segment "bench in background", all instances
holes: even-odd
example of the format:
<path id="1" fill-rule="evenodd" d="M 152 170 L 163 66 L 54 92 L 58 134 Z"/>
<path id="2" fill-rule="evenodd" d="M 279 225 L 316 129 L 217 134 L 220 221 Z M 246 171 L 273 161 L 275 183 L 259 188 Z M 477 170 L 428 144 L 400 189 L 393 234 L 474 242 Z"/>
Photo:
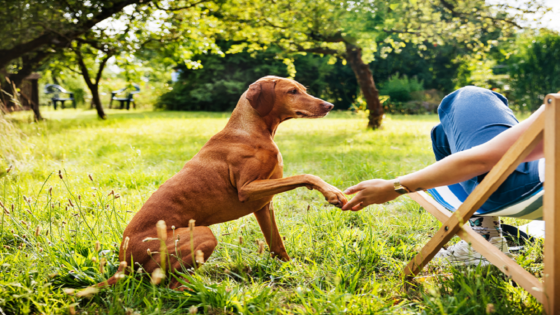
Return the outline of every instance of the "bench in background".
<path id="1" fill-rule="evenodd" d="M 72 101 L 72 106 L 73 104 L 74 109 L 76 109 L 76 102 L 74 97 L 74 93 L 70 92 L 69 92 L 63 88 L 59 85 L 53 84 L 46 84 L 45 87 L 45 94 L 53 94 L 53 97 L 51 99 L 53 106 L 56 111 L 57 107 L 57 102 L 61 102 L 61 109 L 64 109 L 64 102 L 67 101 Z M 60 94 L 67 94 L 70 96 L 66 98 L 60 97 Z"/>
<path id="2" fill-rule="evenodd" d="M 136 94 L 140 92 L 140 87 L 136 84 L 132 84 L 134 90 L 130 91 L 127 95 L 126 97 L 122 98 L 117 97 L 117 93 L 118 94 L 125 92 L 128 88 L 128 87 L 123 88 L 119 90 L 111 92 L 111 99 L 110 103 L 109 108 L 112 108 L 112 104 L 113 100 L 121 102 L 120 103 L 120 109 L 124 109 L 126 107 L 127 110 L 131 109 L 130 108 L 130 104 L 133 103 L 135 109 L 136 105 L 133 98 L 134 94 Z"/>

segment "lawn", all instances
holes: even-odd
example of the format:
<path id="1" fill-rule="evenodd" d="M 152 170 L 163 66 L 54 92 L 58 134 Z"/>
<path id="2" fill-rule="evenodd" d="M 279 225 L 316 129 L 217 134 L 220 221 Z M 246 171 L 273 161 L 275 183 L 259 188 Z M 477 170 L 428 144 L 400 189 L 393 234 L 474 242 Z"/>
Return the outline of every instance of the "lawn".
<path id="1" fill-rule="evenodd" d="M 153 191 L 182 167 L 208 139 L 226 124 L 229 113 L 110 111 L 108 121 L 99 121 L 92 111 L 45 111 L 46 122 L 30 123 L 27 114 L 10 116 L 16 127 L 0 122 L 0 199 L 8 210 L 2 213 L 0 267 L 0 314 L 55 314 L 59 313 L 104 314 L 184 314 L 190 311 L 208 314 L 483 314 L 492 303 L 497 314 L 537 314 L 543 311 L 535 299 L 492 266 L 483 268 L 454 268 L 444 264 L 431 263 L 414 285 L 405 285 L 400 275 L 403 268 L 440 225 L 407 196 L 381 206 L 371 206 L 360 212 L 345 212 L 326 204 L 320 193 L 303 188 L 277 195 L 274 204 L 278 224 L 292 261 L 285 263 L 258 253 L 257 241 L 264 239 L 253 215 L 211 227 L 220 242 L 211 258 L 189 278 L 191 291 L 178 292 L 167 289 L 164 283 L 154 287 L 143 275 L 127 276 L 114 287 L 102 290 L 90 299 L 64 293 L 63 288 L 84 288 L 112 276 L 118 265 L 118 249 L 124 227 Z M 342 189 L 370 178 L 392 178 L 421 168 L 433 162 L 429 133 L 438 116 L 388 116 L 381 131 L 366 130 L 364 116 L 339 112 L 322 119 L 289 121 L 279 126 L 276 141 L 284 157 L 285 176 L 307 173 L 316 175 Z M 536 244 L 514 258 L 534 274 L 542 271 L 542 246 Z M 99 267 L 100 258 L 107 259 L 103 274 Z M 509 223 L 525 224 L 518 220 L 505 220 Z M 6 174 L 9 163 L 14 168 Z M 101 247 L 96 251 L 96 240 Z"/>

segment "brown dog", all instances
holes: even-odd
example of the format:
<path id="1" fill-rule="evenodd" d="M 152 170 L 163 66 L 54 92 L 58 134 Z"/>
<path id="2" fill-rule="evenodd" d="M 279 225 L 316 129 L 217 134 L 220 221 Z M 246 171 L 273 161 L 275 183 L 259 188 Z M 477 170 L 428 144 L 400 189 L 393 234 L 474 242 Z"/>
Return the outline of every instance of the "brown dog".
<path id="1" fill-rule="evenodd" d="M 282 157 L 273 139 L 279 123 L 292 118 L 322 118 L 333 108 L 332 104 L 307 94 L 304 86 L 293 80 L 272 76 L 268 76 L 258 80 L 242 95 L 225 128 L 210 139 L 194 157 L 186 163 L 182 170 L 167 181 L 149 198 L 124 231 L 123 239 L 129 237 L 128 248 L 124 251 L 121 243 L 119 259 L 131 266 L 131 262 L 141 265 L 145 271 L 150 273 L 157 268 L 160 261 L 159 253 L 160 242 L 143 240 L 157 237 L 156 224 L 159 220 L 165 220 L 167 228 L 167 249 L 168 255 L 167 270 L 180 270 L 182 266 L 189 268 L 194 265 L 192 255 L 200 250 L 207 260 L 217 245 L 217 240 L 208 226 L 236 219 L 254 213 L 272 253 L 281 259 L 286 261 L 290 259 L 285 249 L 275 221 L 271 202 L 274 195 L 303 186 L 320 191 L 331 204 L 341 207 L 348 201 L 341 191 L 314 175 L 300 175 L 284 178 Z M 191 219 L 196 221 L 192 242 L 188 226 Z M 180 282 L 172 280 L 169 287 L 177 288 Z M 118 279 L 114 276 L 106 282 L 113 285 Z"/>

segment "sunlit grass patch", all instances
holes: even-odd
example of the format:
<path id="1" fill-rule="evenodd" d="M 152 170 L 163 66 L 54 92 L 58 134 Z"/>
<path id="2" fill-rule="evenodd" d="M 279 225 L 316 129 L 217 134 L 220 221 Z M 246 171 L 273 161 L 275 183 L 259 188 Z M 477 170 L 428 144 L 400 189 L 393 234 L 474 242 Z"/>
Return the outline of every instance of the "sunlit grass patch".
<path id="1" fill-rule="evenodd" d="M 251 216 L 211 227 L 219 242 L 214 254 L 192 277 L 186 274 L 188 291 L 176 292 L 165 288 L 165 282 L 156 287 L 140 274 L 125 277 L 115 287 L 103 289 L 90 299 L 65 294 L 61 288 L 82 289 L 111 277 L 118 267 L 118 249 L 124 227 L 153 191 L 195 155 L 204 143 L 227 123 L 228 113 L 136 112 L 110 111 L 108 121 L 99 121 L 92 111 L 46 111 L 47 122 L 30 123 L 27 117 L 17 115 L 11 118 L 19 129 L 6 137 L 11 151 L 0 158 L 0 199 L 6 208 L 1 217 L 0 307 L 4 313 L 67 313 L 71 308 L 88 313 L 128 314 L 187 313 L 194 306 L 199 313 L 288 314 L 333 313 L 368 314 L 413 314 L 418 313 L 481 314 L 491 302 L 499 314 L 541 313 L 541 308 L 531 296 L 516 286 L 494 267 L 469 269 L 430 264 L 422 276 L 435 276 L 415 287 L 405 286 L 400 273 L 405 265 L 439 227 L 439 223 L 406 196 L 386 205 L 372 206 L 360 212 L 343 212 L 326 204 L 320 193 L 302 188 L 275 196 L 274 206 L 279 227 L 292 261 L 286 263 L 270 258 L 268 251 L 260 255 L 257 242 L 264 239 L 255 219 Z M 421 168 L 433 162 L 429 133 L 438 116 L 388 116 L 381 131 L 366 130 L 364 117 L 347 113 L 332 113 L 325 119 L 288 121 L 279 127 L 276 140 L 283 155 L 286 176 L 308 173 L 317 175 L 341 189 L 370 178 L 392 178 Z M 542 246 L 537 244 L 516 258 L 533 274 L 542 270 Z M 107 260 L 102 271 L 100 265 L 102 259 Z M 14 166 L 7 175 L 8 164 Z"/>

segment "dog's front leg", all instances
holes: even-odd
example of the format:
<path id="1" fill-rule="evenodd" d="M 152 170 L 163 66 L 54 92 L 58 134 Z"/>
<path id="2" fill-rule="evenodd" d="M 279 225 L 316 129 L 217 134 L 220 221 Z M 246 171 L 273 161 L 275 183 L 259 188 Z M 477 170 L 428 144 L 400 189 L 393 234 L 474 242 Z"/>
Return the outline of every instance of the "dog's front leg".
<path id="1" fill-rule="evenodd" d="M 270 196 L 304 186 L 310 189 L 315 189 L 321 192 L 325 197 L 328 202 L 338 207 L 346 205 L 347 199 L 343 193 L 337 188 L 327 183 L 317 176 L 311 175 L 297 175 L 289 177 L 277 179 L 255 180 L 244 185 L 238 191 L 240 201 L 243 202 L 251 200 L 255 200 Z"/>
<path id="2" fill-rule="evenodd" d="M 285 261 L 291 260 L 287 253 L 277 227 L 273 210 L 272 201 L 262 209 L 254 213 L 264 235 L 273 256 L 277 257 Z"/>

